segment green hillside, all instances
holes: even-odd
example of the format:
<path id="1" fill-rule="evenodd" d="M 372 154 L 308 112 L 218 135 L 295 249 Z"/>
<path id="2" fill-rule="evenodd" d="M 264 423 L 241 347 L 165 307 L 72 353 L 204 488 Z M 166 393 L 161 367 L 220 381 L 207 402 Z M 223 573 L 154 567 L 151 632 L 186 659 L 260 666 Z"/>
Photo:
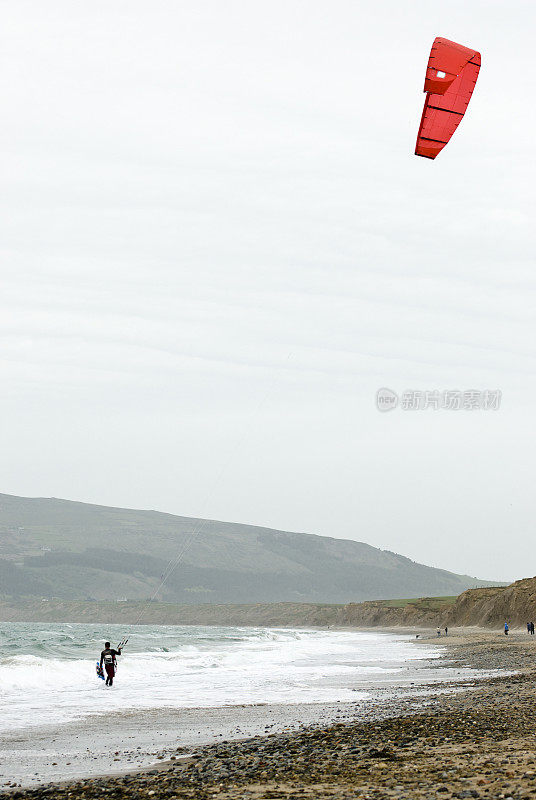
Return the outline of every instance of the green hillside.
<path id="1" fill-rule="evenodd" d="M 68 600 L 131 600 L 149 598 L 157 588 L 170 560 L 184 549 L 184 556 L 157 596 L 158 600 L 185 604 L 299 602 L 342 603 L 371 599 L 456 595 L 465 589 L 490 583 L 419 564 L 404 557 L 358 542 L 216 521 L 204 521 L 152 511 L 139 511 L 93 505 L 51 498 L 24 498 L 0 494 L 0 595 Z"/>

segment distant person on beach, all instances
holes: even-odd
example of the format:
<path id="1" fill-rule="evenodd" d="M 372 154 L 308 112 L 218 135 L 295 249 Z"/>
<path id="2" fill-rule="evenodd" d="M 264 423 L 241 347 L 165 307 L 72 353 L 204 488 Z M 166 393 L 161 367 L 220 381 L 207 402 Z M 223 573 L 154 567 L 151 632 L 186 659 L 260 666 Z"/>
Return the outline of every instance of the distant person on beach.
<path id="1" fill-rule="evenodd" d="M 439 626 L 437 629 L 437 636 L 439 637 L 441 636 L 441 632 Z"/>
<path id="2" fill-rule="evenodd" d="M 446 625 L 445 630 L 445 636 L 449 635 L 448 634 L 448 628 Z"/>
<path id="3" fill-rule="evenodd" d="M 526 624 L 527 629 L 527 633 L 530 634 L 531 630 L 531 624 L 532 623 L 528 622 Z"/>
<path id="4" fill-rule="evenodd" d="M 530 625 L 530 634 L 534 636 L 535 630 L 534 622 L 531 622 Z"/>
<path id="5" fill-rule="evenodd" d="M 507 635 L 508 635 L 509 629 L 508 623 L 506 622 L 505 621 L 504 628 L 504 634 Z"/>
<path id="6" fill-rule="evenodd" d="M 116 667 L 116 657 L 121 655 L 121 647 L 116 650 L 111 647 L 110 642 L 105 642 L 105 649 L 101 652 L 100 661 L 100 669 L 102 670 L 103 665 L 106 672 L 106 686 L 113 686 L 113 679 L 115 675 Z"/>

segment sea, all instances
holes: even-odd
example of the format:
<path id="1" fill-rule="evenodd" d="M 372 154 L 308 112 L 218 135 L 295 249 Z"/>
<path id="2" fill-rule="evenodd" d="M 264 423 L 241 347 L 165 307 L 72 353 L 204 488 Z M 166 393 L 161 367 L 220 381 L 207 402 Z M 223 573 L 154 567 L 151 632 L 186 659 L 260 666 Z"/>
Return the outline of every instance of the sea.
<path id="1" fill-rule="evenodd" d="M 432 637 L 416 644 L 415 636 L 369 631 L 234 627 L 27 623 L 0 623 L 0 789 L 37 786 L 66 780 L 154 768 L 164 758 L 181 757 L 199 745 L 355 720 L 365 720 L 396 712 L 399 705 L 429 702 L 428 696 L 443 691 L 456 691 L 484 674 L 468 667 L 449 663 L 448 654 Z M 121 639 L 128 638 L 112 688 L 107 687 L 96 675 L 96 664 L 106 639 L 116 646 Z"/>
<path id="2" fill-rule="evenodd" d="M 23 623 L 0 623 L 0 732 L 22 731 L 49 724 L 62 725 L 109 713 L 167 709 L 221 708 L 230 706 L 353 702 L 371 697 L 380 686 L 413 685 L 430 681 L 430 664 L 442 654 L 432 641 L 416 647 L 414 637 L 372 632 L 236 627 Z M 106 638 L 114 646 L 126 636 L 129 640 L 119 661 L 114 687 L 109 688 L 96 676 L 96 664 Z"/>

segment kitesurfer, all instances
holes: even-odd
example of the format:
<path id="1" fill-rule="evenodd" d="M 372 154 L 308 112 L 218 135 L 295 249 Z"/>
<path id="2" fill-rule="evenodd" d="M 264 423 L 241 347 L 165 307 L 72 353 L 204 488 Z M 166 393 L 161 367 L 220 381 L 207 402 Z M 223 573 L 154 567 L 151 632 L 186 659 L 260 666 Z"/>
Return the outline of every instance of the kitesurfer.
<path id="1" fill-rule="evenodd" d="M 110 642 L 106 641 L 105 644 L 105 648 L 101 653 L 99 666 L 102 671 L 103 664 L 106 672 L 106 686 L 112 686 L 116 668 L 116 657 L 121 655 L 121 646 L 118 646 L 117 650 L 111 648 Z"/>

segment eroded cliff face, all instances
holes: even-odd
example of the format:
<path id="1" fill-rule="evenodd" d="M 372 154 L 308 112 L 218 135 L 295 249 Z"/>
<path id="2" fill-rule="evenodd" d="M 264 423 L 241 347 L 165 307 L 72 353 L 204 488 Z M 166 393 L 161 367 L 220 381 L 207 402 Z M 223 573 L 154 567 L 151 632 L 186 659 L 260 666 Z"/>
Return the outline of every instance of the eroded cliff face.
<path id="1" fill-rule="evenodd" d="M 430 627 L 440 624 L 444 618 L 444 614 L 435 610 L 426 609 L 418 605 L 410 604 L 403 606 L 389 607 L 373 601 L 359 604 L 349 604 L 343 607 L 337 616 L 337 625 L 344 627 L 395 627 L 399 626 L 410 627 Z"/>
<path id="2" fill-rule="evenodd" d="M 0 601 L 0 619 L 7 621 L 134 622 L 139 618 L 140 607 L 144 609 L 144 621 L 159 624 L 230 625 L 251 625 L 301 627 L 352 627 L 359 628 L 382 627 L 424 628 L 468 626 L 502 628 L 506 619 L 511 627 L 525 626 L 528 621 L 536 621 L 536 577 L 520 580 L 506 587 L 483 588 L 467 590 L 457 597 L 423 598 L 404 601 L 369 601 L 361 603 L 338 604 L 285 603 L 209 605 L 188 605 L 130 602 L 119 603 L 109 602 L 89 603 L 85 602 L 39 601 L 28 599 L 23 602 Z"/>
<path id="3" fill-rule="evenodd" d="M 467 590 L 460 595 L 451 604 L 434 602 L 435 598 L 424 598 L 420 601 L 409 601 L 406 605 L 391 607 L 379 602 L 370 602 L 345 605 L 339 613 L 340 624 L 358 627 L 391 626 L 423 627 L 438 626 L 442 627 L 471 626 L 496 628 L 503 626 L 506 620 L 513 627 L 524 627 L 528 621 L 536 621 L 536 577 L 521 580 L 505 587 L 492 587 Z"/>
<path id="4" fill-rule="evenodd" d="M 483 627 L 495 627 L 503 625 L 506 620 L 512 626 L 525 626 L 528 621 L 536 621 L 536 577 L 519 580 L 506 587 L 487 588 L 467 590 L 458 597 L 448 614 L 451 624 L 463 626 L 475 625 Z"/>
<path id="5" fill-rule="evenodd" d="M 437 625 L 444 617 L 426 606 L 430 603 L 434 604 L 435 599 L 418 600 L 404 606 L 388 607 L 380 601 L 340 605 L 302 604 L 285 603 L 232 605 L 181 605 L 160 603 L 147 605 L 138 603 L 41 601 L 28 599 L 23 602 L 0 601 L 0 620 L 16 622 L 99 622 L 136 623 L 142 610 L 144 622 L 153 624 L 210 625 L 246 625 L 274 627 L 397 627 L 428 627 Z"/>

